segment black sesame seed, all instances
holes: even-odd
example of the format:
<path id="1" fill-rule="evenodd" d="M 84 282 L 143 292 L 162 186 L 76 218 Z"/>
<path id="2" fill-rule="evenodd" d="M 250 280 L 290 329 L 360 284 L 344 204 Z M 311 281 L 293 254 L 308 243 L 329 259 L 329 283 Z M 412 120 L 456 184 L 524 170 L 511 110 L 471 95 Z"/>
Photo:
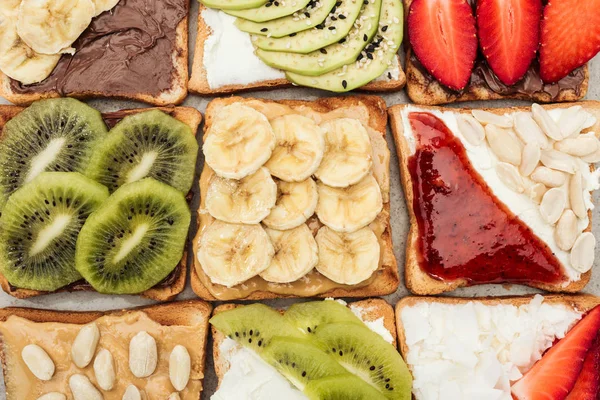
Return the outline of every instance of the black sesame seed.
<path id="1" fill-rule="evenodd" d="M 365 42 L 369 39 L 368 38 L 367 34 L 364 34 L 363 39 Z"/>
<path id="2" fill-rule="evenodd" d="M 386 25 L 384 26 L 380 29 L 384 32 L 386 32 L 388 28 L 388 26 Z"/>
<path id="3" fill-rule="evenodd" d="M 342 83 L 343 88 L 346 89 L 347 87 L 347 81 L 345 80 L 343 80 Z"/>
<path id="4" fill-rule="evenodd" d="M 268 30 L 268 28 L 263 28 L 262 27 L 261 32 L 267 32 Z"/>
<path id="5" fill-rule="evenodd" d="M 324 25 L 323 24 L 319 24 L 315 26 L 317 27 L 316 28 L 321 30 L 324 29 Z"/>
<path id="6" fill-rule="evenodd" d="M 335 26 L 331 26 L 327 28 L 330 30 L 334 30 L 337 28 Z"/>
<path id="7" fill-rule="evenodd" d="M 306 371 L 303 371 L 302 373 L 302 377 L 306 377 L 306 373 L 307 375 Z"/>
<path id="8" fill-rule="evenodd" d="M 357 61 L 358 61 L 362 60 L 364 56 L 363 56 L 362 52 L 361 54 L 359 54 L 356 60 Z"/>
<path id="9" fill-rule="evenodd" d="M 342 14 L 341 14 L 337 16 L 339 17 L 338 18 L 343 20 L 346 19 L 346 16 Z"/>
<path id="10" fill-rule="evenodd" d="M 371 60 L 373 60 L 373 56 L 372 53 L 367 53 L 367 58 Z"/>
<path id="11" fill-rule="evenodd" d="M 309 12 L 305 12 L 304 15 L 308 18 L 310 18 L 310 13 Z"/>
<path id="12" fill-rule="evenodd" d="M 327 54 L 327 53 L 326 49 L 322 48 L 321 47 L 320 52 L 323 54 Z M 309 327 L 309 331 L 310 333 L 310 329 Z"/>
<path id="13" fill-rule="evenodd" d="M 277 1 L 275 1 L 274 4 L 277 8 L 279 6 L 279 2 Z"/>

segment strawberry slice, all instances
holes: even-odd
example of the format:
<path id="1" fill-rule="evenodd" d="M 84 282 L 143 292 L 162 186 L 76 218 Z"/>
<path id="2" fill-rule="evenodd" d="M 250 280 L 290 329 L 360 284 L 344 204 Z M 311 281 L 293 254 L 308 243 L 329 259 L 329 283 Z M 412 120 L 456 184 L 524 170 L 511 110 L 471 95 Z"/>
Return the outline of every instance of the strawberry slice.
<path id="1" fill-rule="evenodd" d="M 538 50 L 540 25 L 542 14 L 542 0 L 479 0 L 477 4 L 477 24 L 479 39 L 482 51 L 490 67 L 501 81 L 507 85 L 512 85 L 519 81 L 527 71 Z"/>
<path id="2" fill-rule="evenodd" d="M 594 57 L 600 50 L 600 0 L 550 0 L 544 10 L 543 19 L 541 26 L 540 71 L 542 79 L 546 82 L 554 83 L 565 77 L 576 68 L 584 64 Z"/>
<path id="3" fill-rule="evenodd" d="M 600 393 L 600 335 L 598 335 L 592 347 L 588 353 L 584 361 L 582 370 L 577 380 L 573 389 L 566 398 L 566 400 L 597 400 Z"/>
<path id="4" fill-rule="evenodd" d="M 583 319 L 561 340 L 551 347 L 537 363 L 526 373 L 524 377 L 512 386 L 513 397 L 519 400 L 564 400 L 574 387 L 582 370 L 585 358 L 598 334 L 600 329 L 600 307 L 596 307 Z"/>
<path id="5" fill-rule="evenodd" d="M 472 9 L 466 0 L 414 0 L 411 5 L 408 18 L 408 31 L 410 43 L 415 55 L 426 69 L 442 84 L 454 90 L 462 90 L 469 81 L 477 53 L 477 42 L 475 22 Z"/>

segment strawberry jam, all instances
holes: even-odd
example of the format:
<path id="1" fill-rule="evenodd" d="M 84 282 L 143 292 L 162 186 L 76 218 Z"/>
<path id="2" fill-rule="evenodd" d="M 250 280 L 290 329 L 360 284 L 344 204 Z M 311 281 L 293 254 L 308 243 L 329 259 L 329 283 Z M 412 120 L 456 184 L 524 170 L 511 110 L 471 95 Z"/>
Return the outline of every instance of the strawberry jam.
<path id="1" fill-rule="evenodd" d="M 556 283 L 565 280 L 561 265 L 547 245 L 543 242 L 494 195 L 483 179 L 471 165 L 460 139 L 456 138 L 441 120 L 430 113 L 414 112 L 408 116 L 417 145 L 415 154 L 409 158 L 408 165 L 413 184 L 413 208 L 419 228 L 418 248 L 420 267 L 435 279 L 446 280 L 466 279 L 470 284 L 507 282 L 538 283 Z"/>

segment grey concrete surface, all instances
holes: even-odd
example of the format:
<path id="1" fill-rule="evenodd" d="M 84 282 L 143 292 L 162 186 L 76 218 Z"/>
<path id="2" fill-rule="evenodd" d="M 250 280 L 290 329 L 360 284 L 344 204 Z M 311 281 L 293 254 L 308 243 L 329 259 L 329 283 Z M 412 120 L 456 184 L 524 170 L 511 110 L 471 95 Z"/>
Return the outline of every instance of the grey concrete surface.
<path id="1" fill-rule="evenodd" d="M 25 300 L 18 300 L 0 291 L 0 308 L 11 306 L 29 307 L 49 309 L 82 311 L 120 309 L 152 304 L 154 302 L 135 296 L 109 296 L 92 293 L 62 293 Z M 399 264 L 400 275 L 403 276 L 403 266 L 405 241 L 409 226 L 406 207 L 399 178 L 398 164 L 393 141 L 388 131 L 387 142 L 392 151 L 391 168 L 391 220 L 393 236 L 394 252 Z M 465 297 L 515 295 L 535 293 L 539 291 L 521 286 L 484 285 L 457 290 L 447 295 Z M 245 97 L 255 97 L 273 99 L 302 99 L 309 100 L 334 95 L 315 90 L 298 88 L 241 94 Z M 216 388 L 216 377 L 213 370 L 212 350 L 212 341 L 209 342 L 202 399 L 209 399 Z M 600 100 L 600 56 L 591 61 L 591 75 L 587 99 Z M 111 111 L 127 108 L 146 107 L 140 103 L 112 100 L 91 100 L 90 104 L 102 111 Z M 454 107 L 502 107 L 531 104 L 526 102 L 512 101 L 487 101 L 455 104 Z M 190 95 L 182 105 L 194 107 L 204 113 L 207 104 L 212 98 Z M 405 91 L 382 95 L 388 106 L 410 103 Z M 190 24 L 190 44 L 195 43 L 198 5 L 196 0 L 192 0 Z M 384 297 L 392 306 L 403 297 L 409 295 L 402 278 L 399 288 L 395 293 Z M 600 295 L 600 273 L 595 270 L 591 283 L 585 288 L 584 293 Z M 593 232 L 600 233 L 600 213 L 597 208 L 593 213 Z M 264 303 L 278 307 L 285 307 L 297 300 L 272 300 Z M 197 298 L 188 284 L 185 291 L 178 297 L 178 300 Z M 198 175 L 204 161 L 201 153 L 198 160 Z M 0 399 L 4 398 L 4 384 L 0 381 Z M 598 246 L 595 269 L 600 262 L 600 246 Z M 600 198 L 600 191 L 593 196 L 596 204 Z M 191 48 L 190 60 L 194 57 Z"/>

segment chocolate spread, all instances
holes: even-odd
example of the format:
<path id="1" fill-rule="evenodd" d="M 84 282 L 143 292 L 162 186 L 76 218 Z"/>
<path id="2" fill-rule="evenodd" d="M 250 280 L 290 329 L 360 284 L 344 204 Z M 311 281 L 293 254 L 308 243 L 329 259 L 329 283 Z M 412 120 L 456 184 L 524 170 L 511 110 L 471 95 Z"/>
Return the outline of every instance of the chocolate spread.
<path id="1" fill-rule="evenodd" d="M 174 53 L 182 50 L 177 48 L 177 26 L 188 14 L 189 0 L 120 0 L 116 7 L 94 18 L 90 25 L 73 45 L 77 52 L 73 55 L 63 55 L 53 73 L 45 80 L 37 84 L 27 86 L 11 79 L 11 89 L 16 93 L 43 93 L 55 91 L 64 96 L 75 93 L 100 93 L 111 96 L 131 96 L 142 93 L 155 96 L 171 88 L 176 70 L 172 58 Z"/>

